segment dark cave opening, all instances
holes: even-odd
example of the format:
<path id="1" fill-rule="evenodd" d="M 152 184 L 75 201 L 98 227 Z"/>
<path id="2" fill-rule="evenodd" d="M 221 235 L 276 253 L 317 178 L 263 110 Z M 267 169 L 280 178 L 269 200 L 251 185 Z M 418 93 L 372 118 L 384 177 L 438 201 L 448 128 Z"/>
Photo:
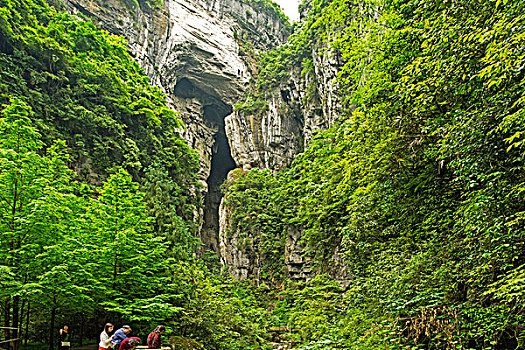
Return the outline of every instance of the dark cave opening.
<path id="1" fill-rule="evenodd" d="M 231 151 L 225 131 L 224 121 L 224 117 L 231 113 L 231 107 L 229 107 L 229 112 L 225 114 L 225 110 L 216 105 L 209 105 L 204 108 L 204 116 L 206 121 L 211 123 L 218 127 L 218 131 L 214 137 L 214 144 L 212 148 L 211 169 L 210 174 L 207 180 L 208 190 L 205 199 L 203 231 L 203 239 L 206 239 L 205 243 L 208 248 L 216 252 L 219 251 L 218 241 L 219 227 L 219 208 L 221 200 L 223 196 L 220 187 L 226 178 L 230 170 L 234 169 L 236 165 L 231 155 Z"/>
<path id="2" fill-rule="evenodd" d="M 204 201 L 205 204 L 203 226 L 201 232 L 201 239 L 207 248 L 217 253 L 219 252 L 219 208 L 222 197 L 220 187 L 226 178 L 229 171 L 235 168 L 236 164 L 231 155 L 231 152 L 225 130 L 224 118 L 233 112 L 232 107 L 221 100 L 206 93 L 197 87 L 188 78 L 183 78 L 177 82 L 174 92 L 176 96 L 184 98 L 196 98 L 203 104 L 203 115 L 204 123 L 210 128 L 215 131 L 214 142 L 211 146 L 211 167 L 209 176 L 207 180 L 208 188 Z"/>
<path id="3" fill-rule="evenodd" d="M 191 82 L 188 78 L 184 78 L 180 80 L 179 80 L 175 86 L 174 91 L 175 96 L 181 97 L 184 98 L 191 98 L 198 97 L 199 92 Z"/>

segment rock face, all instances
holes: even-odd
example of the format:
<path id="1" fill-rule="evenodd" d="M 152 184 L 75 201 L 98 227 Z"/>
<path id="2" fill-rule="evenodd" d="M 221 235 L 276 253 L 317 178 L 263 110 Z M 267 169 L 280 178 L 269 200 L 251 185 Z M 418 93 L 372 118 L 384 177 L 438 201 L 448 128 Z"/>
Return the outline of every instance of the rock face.
<path id="1" fill-rule="evenodd" d="M 245 170 L 255 167 L 266 169 L 279 170 L 286 168 L 298 153 L 307 147 L 315 132 L 331 127 L 339 117 L 342 102 L 334 82 L 341 63 L 332 51 L 316 47 L 312 53 L 312 65 L 305 75 L 301 75 L 302 68 L 296 67 L 291 71 L 288 79 L 268 93 L 266 100 L 268 107 L 262 113 L 250 114 L 237 110 L 225 119 L 226 133 L 231 145 L 232 155 L 236 163 Z M 261 257 L 258 250 L 258 237 L 256 232 L 253 236 L 246 236 L 246 233 L 235 232 L 227 225 L 230 221 L 230 210 L 222 203 L 219 211 L 220 221 L 220 247 L 222 263 L 229 268 L 230 273 L 240 279 L 251 279 L 256 283 L 260 281 L 260 265 Z M 312 278 L 316 272 L 308 258 L 303 255 L 304 248 L 300 241 L 303 232 L 300 228 L 290 226 L 287 233 L 284 257 L 284 272 L 287 279 L 299 281 L 307 281 Z M 331 260 L 329 273 L 344 286 L 349 283 L 349 276 L 344 263 L 338 251 L 334 251 Z"/>
<path id="2" fill-rule="evenodd" d="M 253 63 L 242 49 L 243 42 L 250 42 L 255 50 L 266 50 L 284 42 L 289 34 L 289 28 L 273 10 L 239 0 L 168 0 L 156 2 L 157 0 L 91 0 L 64 0 L 71 13 L 82 13 L 92 18 L 95 23 L 112 33 L 124 36 L 128 42 L 130 51 L 150 78 L 151 82 L 164 90 L 172 107 L 179 113 L 186 126 L 184 135 L 190 146 L 199 152 L 201 164 L 200 177 L 205 186 L 202 194 L 205 199 L 204 220 L 201 231 L 201 238 L 208 248 L 218 252 L 218 208 L 221 196 L 219 187 L 229 171 L 238 165 L 232 156 L 225 130 L 224 118 L 233 112 L 232 105 L 241 99 L 252 76 Z"/>
<path id="3" fill-rule="evenodd" d="M 253 52 L 267 50 L 286 41 L 290 29 L 275 12 L 245 0 L 150 0 L 64 0 L 70 12 L 86 14 L 97 24 L 112 33 L 124 36 L 128 41 L 129 49 L 154 84 L 164 90 L 170 104 L 180 115 L 186 126 L 184 136 L 191 147 L 199 152 L 201 165 L 200 178 L 204 184 L 202 193 L 205 203 L 200 237 L 207 247 L 215 251 L 234 276 L 259 280 L 257 237 L 226 236 L 227 208 L 219 207 L 222 196 L 219 188 L 230 170 L 240 167 L 246 170 L 255 167 L 266 169 L 281 170 L 288 166 L 296 155 L 304 150 L 315 131 L 330 127 L 337 118 L 339 99 L 333 84 L 339 63 L 329 50 L 313 50 L 313 66 L 305 75 L 301 74 L 302 67 L 296 67 L 289 73 L 289 78 L 267 93 L 267 108 L 256 115 L 233 109 L 235 103 L 241 101 L 256 71 Z M 288 277 L 295 279 L 308 279 L 312 272 L 302 253 L 299 230 L 291 228 L 288 237 L 285 261 Z"/>
<path id="4" fill-rule="evenodd" d="M 255 167 L 264 169 L 281 170 L 287 167 L 298 153 L 302 152 L 307 146 L 315 132 L 331 127 L 338 118 L 341 101 L 334 82 L 337 75 L 337 70 L 341 64 L 331 50 L 314 49 L 312 67 L 304 76 L 301 72 L 303 67 L 293 67 L 288 80 L 281 82 L 279 86 L 271 90 L 266 98 L 268 106 L 265 111 L 257 115 L 249 114 L 239 110 L 225 118 L 226 134 L 230 142 L 233 158 L 238 166 L 242 166 L 246 170 Z"/>
<path id="5" fill-rule="evenodd" d="M 224 201 L 222 201 L 219 210 L 220 226 L 221 230 L 220 235 L 220 258 L 223 265 L 228 267 L 229 271 L 233 277 L 244 280 L 249 278 L 256 281 L 259 281 L 259 270 L 257 244 L 254 240 L 257 237 L 242 237 L 238 234 L 229 235 L 225 230 L 228 224 L 229 213 L 225 205 Z"/>
<path id="6" fill-rule="evenodd" d="M 230 214 L 229 210 L 222 201 L 219 211 L 220 223 L 220 253 L 221 263 L 228 268 L 229 273 L 236 278 L 241 280 L 248 279 L 253 283 L 258 285 L 263 282 L 273 282 L 267 280 L 262 274 L 262 257 L 258 247 L 260 232 L 250 234 L 232 231 L 228 226 Z M 319 272 L 313 265 L 310 258 L 304 255 L 304 246 L 301 242 L 302 233 L 302 229 L 294 226 L 290 225 L 287 230 L 285 247 L 284 252 L 284 276 L 287 280 L 298 281 L 309 281 Z M 350 285 L 351 277 L 341 255 L 337 248 L 333 252 L 330 261 L 329 268 L 321 272 L 328 274 L 339 282 L 344 289 Z"/>

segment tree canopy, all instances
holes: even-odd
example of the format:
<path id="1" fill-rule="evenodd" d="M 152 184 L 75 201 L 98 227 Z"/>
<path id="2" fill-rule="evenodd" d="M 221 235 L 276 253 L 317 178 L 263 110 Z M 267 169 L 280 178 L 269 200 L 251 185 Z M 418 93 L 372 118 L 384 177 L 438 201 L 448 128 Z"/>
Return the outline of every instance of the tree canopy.
<path id="1" fill-rule="evenodd" d="M 311 345 L 304 349 L 355 348 L 499 349 L 520 348 L 523 344 L 523 253 L 523 80 L 523 4 L 518 1 L 381 1 L 314 1 L 302 5 L 311 11 L 287 45 L 267 55 L 257 86 L 264 89 L 277 86 L 288 68 L 312 65 L 309 53 L 315 50 L 332 50 L 342 61 L 338 74 L 342 119 L 333 127 L 316 135 L 305 152 L 299 155 L 288 170 L 275 174 L 251 171 L 229 186 L 226 192 L 233 221 L 230 227 L 240 235 L 256 237 L 263 252 L 269 227 L 293 226 L 302 228 L 307 255 L 311 256 L 318 272 L 334 274 L 331 258 L 336 250 L 343 253 L 353 281 L 341 300 L 342 306 L 336 321 L 311 321 L 318 326 L 314 331 L 292 319 L 287 322 L 303 329 Z M 271 260 L 274 275 L 283 273 L 278 257 Z M 279 208 L 278 215 L 270 216 L 267 208 Z M 321 341 L 317 332 L 321 330 L 326 339 Z"/>

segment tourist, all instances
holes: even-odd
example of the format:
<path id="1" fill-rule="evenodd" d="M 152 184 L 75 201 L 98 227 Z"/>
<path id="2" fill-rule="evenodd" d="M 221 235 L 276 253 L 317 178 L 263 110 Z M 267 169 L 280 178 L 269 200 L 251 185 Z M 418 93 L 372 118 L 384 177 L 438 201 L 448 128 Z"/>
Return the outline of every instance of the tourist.
<path id="1" fill-rule="evenodd" d="M 164 325 L 159 325 L 150 333 L 147 339 L 147 342 L 148 348 L 153 349 L 160 349 L 161 347 L 161 334 L 164 333 L 165 329 Z"/>
<path id="2" fill-rule="evenodd" d="M 103 330 L 100 335 L 99 350 L 107 350 L 112 344 L 112 340 L 114 336 L 115 335 L 109 335 L 113 332 L 114 326 L 110 323 L 106 323 Z"/>
<path id="3" fill-rule="evenodd" d="M 120 346 L 118 350 L 135 350 L 135 348 L 139 345 L 141 341 L 140 338 L 136 337 L 131 337 L 123 340 L 120 344 Z"/>
<path id="4" fill-rule="evenodd" d="M 128 338 L 128 335 L 131 331 L 131 327 L 127 325 L 123 325 L 121 329 L 117 330 L 113 336 L 113 340 L 112 341 L 114 350 L 115 349 L 119 349 L 121 342 Z"/>
<path id="5" fill-rule="evenodd" d="M 68 325 L 64 325 L 62 329 L 60 329 L 59 334 L 59 342 L 60 340 L 59 350 L 69 350 L 70 346 L 70 335 L 68 329 Z"/>

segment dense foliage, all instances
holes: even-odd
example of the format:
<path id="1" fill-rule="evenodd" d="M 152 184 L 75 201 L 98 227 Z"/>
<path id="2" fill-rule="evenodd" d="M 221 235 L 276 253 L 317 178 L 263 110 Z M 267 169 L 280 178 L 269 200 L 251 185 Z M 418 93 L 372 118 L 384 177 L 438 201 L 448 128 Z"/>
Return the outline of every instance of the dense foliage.
<path id="1" fill-rule="evenodd" d="M 0 32 L 0 102 L 5 104 L 10 95 L 23 98 L 33 111 L 32 120 L 43 136 L 43 141 L 48 145 L 56 139 L 66 139 L 70 152 L 70 165 L 84 182 L 99 184 L 118 167 L 125 167 L 135 179 L 147 187 L 149 206 L 155 208 L 156 227 L 167 235 L 177 235 L 185 240 L 184 245 L 193 244 L 191 235 L 198 226 L 192 223 L 198 202 L 192 190 L 195 186 L 198 163 L 196 153 L 189 148 L 179 135 L 182 124 L 175 112 L 166 107 L 165 97 L 159 89 L 150 86 L 136 63 L 129 55 L 124 40 L 96 29 L 92 23 L 78 20 L 63 13 L 58 13 L 42 1 L 14 1 L 6 0 L 1 3 Z M 162 177 L 172 178 L 172 185 L 160 185 Z M 166 212 L 178 214 L 168 219 Z"/>
<path id="2" fill-rule="evenodd" d="M 152 86 L 128 54 L 124 42 L 89 23 L 59 12 L 40 0 L 0 0 L 0 292 L 2 325 L 28 329 L 22 333 L 55 347 L 57 327 L 68 321 L 76 337 L 95 338 L 105 322 L 130 323 L 142 339 L 156 324 L 165 323 L 170 334 L 194 339 L 208 349 L 270 349 L 269 331 L 289 333 L 280 337 L 303 349 L 517 349 L 525 347 L 524 165 L 525 57 L 525 5 L 518 1 L 362 0 L 313 0 L 302 3 L 310 15 L 296 28 L 288 43 L 260 58 L 257 81 L 237 109 L 251 115 L 266 108 L 265 92 L 280 84 L 295 68 L 314 75 L 313 51 L 330 50 L 342 61 L 337 81 L 341 98 L 341 118 L 335 126 L 316 135 L 306 150 L 283 172 L 235 170 L 225 185 L 230 233 L 256 242 L 260 255 L 260 277 L 270 285 L 247 286 L 208 268 L 194 258 L 197 200 L 195 194 L 198 159 L 178 134 L 182 126 L 160 91 Z M 283 258 L 289 231 L 301 231 L 306 256 L 319 275 L 307 284 L 287 281 Z M 352 281 L 345 290 L 329 277 L 335 274 L 332 258 L 336 250 L 343 254 Z M 261 7 L 275 7 L 271 1 L 259 1 Z M 5 339 L 16 337 L 17 332 L 7 332 Z"/>
<path id="3" fill-rule="evenodd" d="M 501 349 L 522 348 L 524 336 L 523 269 L 525 258 L 523 254 L 524 172 L 523 162 L 524 98 L 524 3 L 517 1 L 466 1 L 446 2 L 429 0 L 337 1 L 314 1 L 302 5 L 310 8 L 311 15 L 294 35 L 298 46 L 284 47 L 266 56 L 258 87 L 277 85 L 289 65 L 310 64 L 309 57 L 302 54 L 305 45 L 311 49 L 327 46 L 342 60 L 338 80 L 342 97 L 343 115 L 338 125 L 317 135 L 307 150 L 296 159 L 290 169 L 275 175 L 251 171 L 229 187 L 227 194 L 234 222 L 230 225 L 242 234 L 259 237 L 264 246 L 266 231 L 276 238 L 283 234 L 282 227 L 301 227 L 308 252 L 320 271 L 331 273 L 330 259 L 336 248 L 343 250 L 353 281 L 348 290 L 339 297 L 341 305 L 335 320 L 329 311 L 310 316 L 311 324 L 298 324 L 290 318 L 287 322 L 304 334 L 305 349 L 355 348 Z M 273 259 L 274 275 L 282 272 L 282 266 Z M 279 208 L 276 216 L 269 208 Z M 315 297 L 305 304 L 315 304 Z"/>
<path id="4" fill-rule="evenodd" d="M 31 124 L 32 109 L 20 100 L 13 98 L 3 110 L 0 120 L 0 195 L 3 201 L 0 211 L 1 244 L 0 249 L 0 298 L 3 302 L 4 320 L 7 326 L 19 327 L 29 311 L 34 319 L 49 316 L 49 322 L 42 326 L 50 331 L 49 344 L 54 347 L 53 335 L 56 330 L 57 321 L 70 323 L 80 317 L 80 324 L 74 323 L 77 329 L 88 328 L 85 336 L 94 337 L 108 318 L 121 322 L 131 323 L 138 334 L 142 336 L 158 323 L 165 323 L 173 333 L 192 337 L 215 349 L 242 349 L 259 344 L 261 330 L 256 322 L 264 312 L 241 288 L 208 273 L 204 267 L 167 257 L 169 247 L 165 238 L 152 231 L 153 217 L 147 215 L 145 195 L 124 169 L 118 169 L 93 193 L 87 186 L 73 180 L 75 174 L 65 166 L 69 157 L 63 141 L 58 141 L 44 151 L 40 135 Z M 90 329 L 89 320 L 95 321 L 99 327 Z M 32 322 L 32 332 L 39 331 Z"/>
<path id="5" fill-rule="evenodd" d="M 74 343 L 96 339 L 106 321 L 112 321 L 117 327 L 125 323 L 131 324 L 135 334 L 143 338 L 156 324 L 166 324 L 169 334 L 192 338 L 210 349 L 245 349 L 263 343 L 262 329 L 258 322 L 265 310 L 256 303 L 244 287 L 235 285 L 228 279 L 215 276 L 195 261 L 196 233 L 199 223 L 195 217 L 198 207 L 196 178 L 198 170 L 198 159 L 179 135 L 182 125 L 175 112 L 169 109 L 160 90 L 150 86 L 148 80 L 128 54 L 124 40 L 95 28 L 93 24 L 60 12 L 41 1 L 21 0 L 2 0 L 0 4 L 0 273 L 1 326 L 16 328 L 2 331 L 2 341 L 22 337 L 29 341 L 47 343 L 51 350 L 57 346 L 58 328 L 67 322 L 72 330 Z"/>

